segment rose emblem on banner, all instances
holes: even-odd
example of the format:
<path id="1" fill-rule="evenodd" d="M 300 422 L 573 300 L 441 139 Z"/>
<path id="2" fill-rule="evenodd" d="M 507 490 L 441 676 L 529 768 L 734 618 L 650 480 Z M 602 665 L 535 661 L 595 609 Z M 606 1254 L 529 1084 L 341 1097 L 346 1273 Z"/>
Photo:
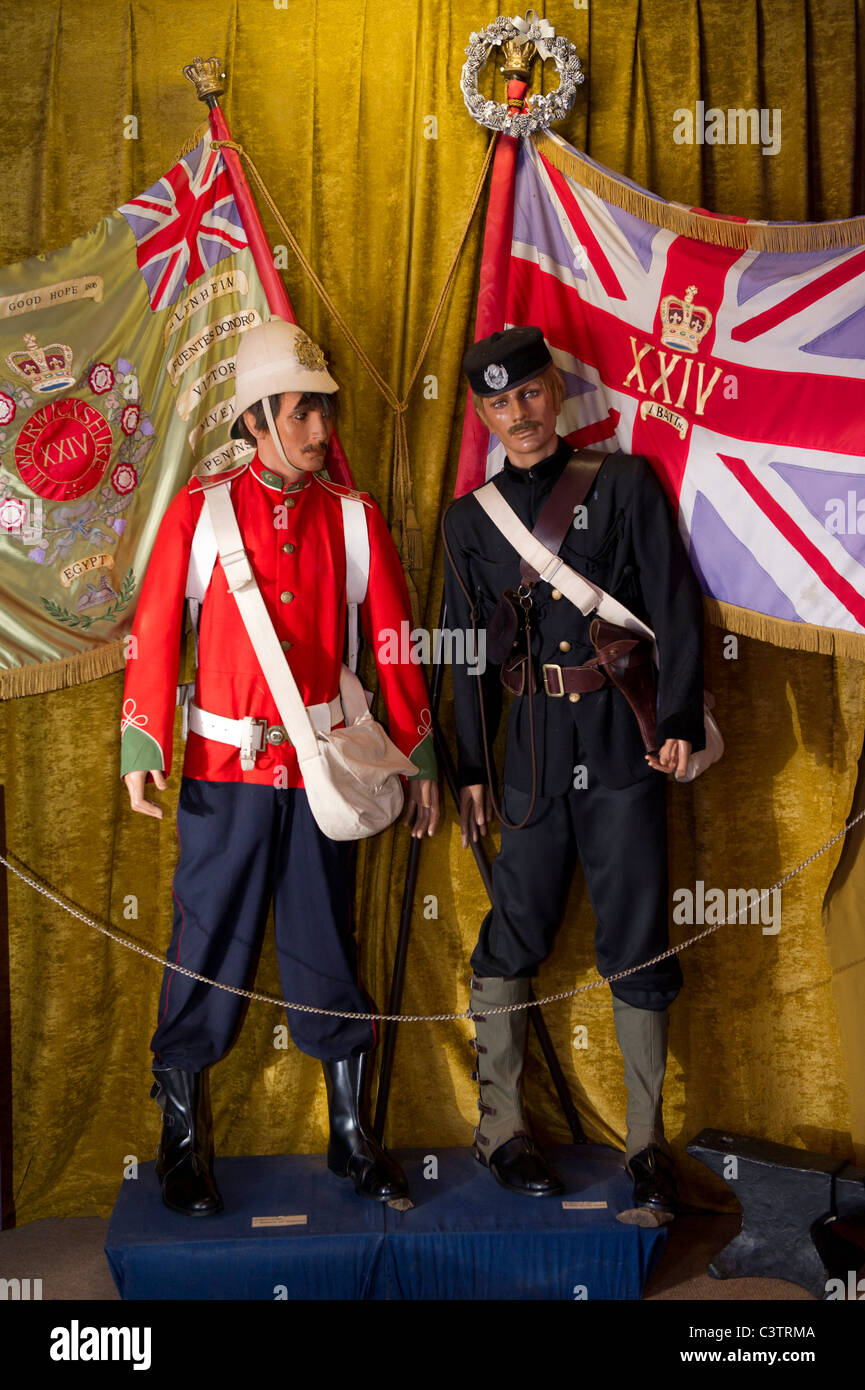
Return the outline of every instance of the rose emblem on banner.
<path id="1" fill-rule="evenodd" d="M 120 422 L 121 428 L 124 434 L 130 436 L 134 434 L 139 422 L 140 414 L 140 410 L 137 405 L 132 404 L 125 407 L 122 412 Z"/>
<path id="2" fill-rule="evenodd" d="M 103 362 L 97 362 L 92 368 L 88 377 L 90 387 L 94 394 L 99 395 L 107 393 L 114 386 L 114 372 L 108 364 Z"/>
<path id="3" fill-rule="evenodd" d="M 18 499 L 6 497 L 0 500 L 0 529 L 9 532 L 22 529 L 27 520 L 27 508 L 25 503 Z"/>
<path id="4" fill-rule="evenodd" d="M 111 484 L 117 494 L 123 496 L 134 490 L 138 483 L 138 476 L 136 471 L 131 465 L 120 462 L 111 474 Z"/>
<path id="5" fill-rule="evenodd" d="M 16 405 L 14 399 L 4 392 L 0 391 L 0 427 L 4 426 L 12 422 L 16 413 Z"/>

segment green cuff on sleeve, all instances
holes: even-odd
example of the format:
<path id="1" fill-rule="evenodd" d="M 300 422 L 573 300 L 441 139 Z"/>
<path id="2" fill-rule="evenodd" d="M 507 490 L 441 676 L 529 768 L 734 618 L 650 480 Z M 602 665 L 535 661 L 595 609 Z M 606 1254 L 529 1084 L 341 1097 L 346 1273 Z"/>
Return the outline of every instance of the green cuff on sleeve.
<path id="1" fill-rule="evenodd" d="M 121 777 L 132 771 L 139 770 L 152 771 L 157 770 L 164 771 L 164 759 L 161 747 L 153 737 L 140 729 L 130 725 L 124 731 L 121 738 Z"/>
<path id="2" fill-rule="evenodd" d="M 437 766 L 432 735 L 426 735 L 413 749 L 408 756 L 412 762 L 420 770 L 407 780 L 437 779 Z"/>

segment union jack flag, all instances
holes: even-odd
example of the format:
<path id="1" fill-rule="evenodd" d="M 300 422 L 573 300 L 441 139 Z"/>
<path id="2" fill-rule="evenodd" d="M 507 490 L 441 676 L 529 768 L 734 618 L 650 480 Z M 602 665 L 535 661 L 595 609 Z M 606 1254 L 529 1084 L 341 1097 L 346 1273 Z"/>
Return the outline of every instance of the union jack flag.
<path id="1" fill-rule="evenodd" d="M 860 634 L 865 632 L 865 246 L 846 246 L 810 252 L 769 252 L 710 244 L 655 225 L 609 202 L 563 173 L 527 139 L 517 155 L 511 252 L 500 326 L 539 324 L 568 388 L 558 429 L 573 443 L 645 455 L 668 491 L 703 592 L 717 600 L 773 618 Z M 483 481 L 483 464 L 465 450 L 457 490 L 459 494 Z M 505 449 L 492 438 L 486 461 L 486 477 L 501 467 Z M 594 164 L 557 137 L 550 137 L 571 158 Z"/>
<path id="2" fill-rule="evenodd" d="M 225 257 L 246 246 L 247 238 L 228 180 L 221 154 L 213 148 L 209 132 L 192 152 L 182 159 L 147 191 L 119 208 L 136 239 L 138 265 L 146 282 L 152 309 L 157 310 L 176 302 L 183 288 Z"/>

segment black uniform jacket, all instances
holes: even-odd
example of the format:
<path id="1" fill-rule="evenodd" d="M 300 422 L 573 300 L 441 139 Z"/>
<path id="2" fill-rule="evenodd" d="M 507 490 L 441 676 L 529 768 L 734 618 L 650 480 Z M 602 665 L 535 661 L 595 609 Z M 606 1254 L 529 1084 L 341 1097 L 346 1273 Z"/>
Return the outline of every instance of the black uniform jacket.
<path id="1" fill-rule="evenodd" d="M 586 527 L 572 526 L 558 553 L 571 568 L 615 597 L 654 629 L 658 648 L 657 740 L 659 748 L 668 737 L 688 740 L 696 751 L 704 747 L 701 594 L 661 487 L 645 458 L 618 453 L 607 455 L 586 500 Z M 635 716 L 620 692 L 611 686 L 583 695 L 578 703 L 545 695 L 541 679 L 533 700 L 539 796 L 563 795 L 573 784 L 575 766 L 585 766 L 589 785 L 595 779 L 614 789 L 660 775 L 648 767 Z M 445 535 L 466 589 L 476 597 L 478 628 L 485 627 L 503 590 L 520 586 L 519 556 L 470 493 L 454 501 L 445 516 Z M 457 663 L 452 667 L 461 786 L 486 782 L 477 688 L 481 687 L 491 745 L 500 719 L 503 692 L 497 667 L 488 662 L 482 678 Z M 564 597 L 552 600 L 553 586 L 541 580 L 532 591 L 533 653 L 539 678 L 541 664 L 580 665 L 595 654 L 589 639 L 590 621 Z M 561 439 L 555 453 L 526 471 L 507 462 L 493 481 L 525 525 L 531 529 L 573 450 Z M 532 790 L 528 698 L 507 696 L 511 701 L 503 782 L 526 792 Z M 470 609 L 449 563 L 445 564 L 447 628 L 471 630 Z M 572 644 L 566 654 L 559 649 L 564 640 Z"/>

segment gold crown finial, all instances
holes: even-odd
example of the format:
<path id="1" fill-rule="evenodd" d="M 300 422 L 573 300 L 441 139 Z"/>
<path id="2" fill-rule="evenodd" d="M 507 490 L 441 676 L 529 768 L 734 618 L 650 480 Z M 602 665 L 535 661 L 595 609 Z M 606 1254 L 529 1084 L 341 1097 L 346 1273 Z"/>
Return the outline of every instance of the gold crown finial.
<path id="1" fill-rule="evenodd" d="M 225 73 L 221 71 L 221 60 L 214 56 L 205 60 L 199 56 L 194 59 L 192 63 L 182 67 L 183 75 L 194 85 L 198 99 L 204 101 L 211 96 L 219 97 L 225 91 Z"/>
<path id="2" fill-rule="evenodd" d="M 504 61 L 501 71 L 508 80 L 517 80 L 528 81 L 532 62 L 536 53 L 535 44 L 531 41 L 518 43 L 514 40 L 507 40 L 501 45 Z"/>
<path id="3" fill-rule="evenodd" d="M 506 79 L 528 81 L 532 64 L 537 52 L 535 43 L 523 37 L 504 41 L 501 45 L 504 61 L 501 70 Z M 524 29 L 533 24 L 537 17 L 533 9 L 526 10 Z"/>

